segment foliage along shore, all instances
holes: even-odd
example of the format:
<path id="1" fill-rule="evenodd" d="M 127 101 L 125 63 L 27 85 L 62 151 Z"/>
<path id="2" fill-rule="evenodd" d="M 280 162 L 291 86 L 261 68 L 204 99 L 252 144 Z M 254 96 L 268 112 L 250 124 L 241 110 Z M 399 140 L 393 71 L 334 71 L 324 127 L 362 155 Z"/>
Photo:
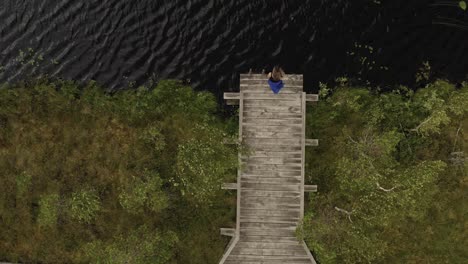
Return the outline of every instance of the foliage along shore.
<path id="1" fill-rule="evenodd" d="M 468 178 L 468 83 L 463 83 L 458 87 L 444 80 L 436 80 L 415 91 L 404 86 L 396 87 L 392 92 L 380 93 L 361 87 L 347 87 L 343 85 L 330 89 L 322 85 L 321 94 L 322 100 L 316 105 L 308 108 L 307 119 L 307 138 L 320 138 L 320 146 L 306 153 L 306 178 L 319 186 L 319 192 L 310 196 L 302 229 L 298 232 L 308 243 L 320 263 L 464 263 L 467 258 L 467 238 L 466 198 Z"/>
<path id="2" fill-rule="evenodd" d="M 214 96 L 206 92 L 196 92 L 177 81 L 162 81 L 153 90 L 142 88 L 109 95 L 93 82 L 80 89 L 75 82 L 39 80 L 5 87 L 0 90 L 0 196 L 0 259 L 29 263 L 200 263 L 214 262 L 224 250 L 227 239 L 219 236 L 219 226 L 228 225 L 235 214 L 235 208 L 228 206 L 233 197 L 227 197 L 219 188 L 224 179 L 236 173 L 237 149 L 219 143 L 230 136 L 226 123 L 216 116 L 217 107 Z"/>
<path id="3" fill-rule="evenodd" d="M 235 217 L 235 196 L 218 188 L 222 182 L 235 180 L 238 148 L 220 143 L 225 139 L 236 136 L 237 119 L 219 119 L 215 98 L 207 92 L 196 92 L 177 81 L 163 81 L 151 89 L 141 88 L 109 95 L 93 82 L 81 87 L 70 81 L 38 80 L 2 87 L 0 93 L 0 260 L 43 263 L 218 263 L 228 239 L 219 236 L 219 227 L 233 226 Z M 407 87 L 397 87 L 391 92 L 381 93 L 343 84 L 330 88 L 322 86 L 320 92 L 321 100 L 307 109 L 307 138 L 320 138 L 320 146 L 306 152 L 306 180 L 319 186 L 319 192 L 310 195 L 302 228 L 298 229 L 298 236 L 304 238 L 320 263 L 462 263 L 466 256 L 466 207 L 463 202 L 466 192 L 468 163 L 465 158 L 468 144 L 468 86 L 465 82 L 459 87 L 442 80 L 438 80 L 415 92 Z"/>

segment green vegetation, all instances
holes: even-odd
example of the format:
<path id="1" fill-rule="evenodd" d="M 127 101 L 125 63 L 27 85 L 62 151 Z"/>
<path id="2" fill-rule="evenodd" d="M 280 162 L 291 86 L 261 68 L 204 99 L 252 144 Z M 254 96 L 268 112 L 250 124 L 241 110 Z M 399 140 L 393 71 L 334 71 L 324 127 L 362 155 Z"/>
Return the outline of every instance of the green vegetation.
<path id="1" fill-rule="evenodd" d="M 321 84 L 322 101 L 308 109 L 308 138 L 319 138 L 321 143 L 317 149 L 307 149 L 306 178 L 319 186 L 319 192 L 311 195 L 301 232 L 320 263 L 464 263 L 467 257 L 466 204 L 464 200 L 466 195 L 468 163 L 464 157 L 468 146 L 468 134 L 464 133 L 468 128 L 468 83 L 457 89 L 449 82 L 438 80 L 414 92 L 406 87 L 399 87 L 392 92 L 382 93 L 372 92 L 366 88 L 341 86 L 331 89 Z"/>
<path id="2" fill-rule="evenodd" d="M 219 236 L 219 227 L 229 225 L 234 217 L 234 207 L 228 206 L 234 198 L 219 189 L 223 179 L 236 175 L 237 148 L 218 143 L 230 136 L 227 127 L 216 114 L 216 101 L 210 93 L 196 92 L 176 81 L 162 81 L 152 90 L 143 88 L 107 96 L 94 82 L 80 88 L 74 82 L 38 80 L 33 82 L 7 86 L 0 89 L 0 241 L 0 260 L 29 263 L 217 263 L 228 240 Z"/>
<path id="3" fill-rule="evenodd" d="M 467 9 L 467 5 L 465 1 L 459 1 L 459 6 L 462 10 L 466 10 Z"/>
<path id="4" fill-rule="evenodd" d="M 152 89 L 140 88 L 108 95 L 93 82 L 81 87 L 72 82 L 39 80 L 32 82 L 4 86 L 0 91 L 0 260 L 39 263 L 178 263 L 203 264 L 218 263 L 228 241 L 219 235 L 219 228 L 233 226 L 236 207 L 235 194 L 220 190 L 221 183 L 232 181 L 236 174 L 238 148 L 220 143 L 228 137 L 235 138 L 236 119 L 225 121 L 216 116 L 217 107 L 213 96 L 206 92 L 196 92 L 176 81 L 162 81 Z M 384 93 L 360 87 L 348 87 L 346 78 L 338 78 L 338 87 L 332 88 L 320 83 L 320 101 L 307 109 L 307 138 L 320 138 L 320 147 L 306 149 L 306 181 L 319 185 L 319 192 L 309 196 L 303 225 L 299 233 L 304 238 L 320 263 L 462 263 L 467 257 L 466 207 L 465 203 L 468 163 L 465 157 L 468 144 L 468 84 L 464 83 L 459 87 L 441 80 L 428 84 L 430 67 L 424 63 L 423 71 L 418 77 L 418 86 L 426 86 L 415 92 L 407 87 L 398 87 L 393 91 Z"/>

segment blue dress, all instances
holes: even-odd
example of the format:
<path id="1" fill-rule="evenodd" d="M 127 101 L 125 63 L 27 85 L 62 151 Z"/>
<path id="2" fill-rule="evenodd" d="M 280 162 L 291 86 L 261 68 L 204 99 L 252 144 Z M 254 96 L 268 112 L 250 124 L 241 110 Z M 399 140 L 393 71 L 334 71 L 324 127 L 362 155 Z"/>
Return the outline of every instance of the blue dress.
<path id="1" fill-rule="evenodd" d="M 268 83 L 272 91 L 276 94 L 278 94 L 281 89 L 283 88 L 284 84 L 282 80 L 277 81 L 273 81 L 272 78 L 269 78 L 268 81 Z"/>

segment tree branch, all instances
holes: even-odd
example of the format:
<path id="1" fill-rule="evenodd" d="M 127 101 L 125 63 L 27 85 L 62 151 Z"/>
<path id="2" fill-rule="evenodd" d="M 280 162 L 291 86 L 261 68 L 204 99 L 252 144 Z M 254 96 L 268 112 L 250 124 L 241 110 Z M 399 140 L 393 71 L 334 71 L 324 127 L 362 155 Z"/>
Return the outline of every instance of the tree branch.
<path id="1" fill-rule="evenodd" d="M 419 132 L 420 127 L 431 120 L 432 118 L 432 116 L 431 116 L 419 124 L 416 128 L 410 129 L 410 131 L 415 132 Z"/>
<path id="2" fill-rule="evenodd" d="M 456 133 L 454 142 L 453 151 L 451 152 L 455 152 L 455 150 L 457 142 L 458 136 L 462 126 L 462 124 L 460 123 Z"/>
<path id="3" fill-rule="evenodd" d="M 358 142 L 354 140 L 351 136 L 349 136 L 347 137 L 351 140 L 350 141 L 356 144 L 360 144 Z"/>
<path id="4" fill-rule="evenodd" d="M 386 189 L 380 186 L 381 185 L 377 182 L 376 184 L 378 189 L 383 191 L 386 192 L 390 192 L 392 191 L 397 187 L 395 186 L 390 189 Z"/>
<path id="5" fill-rule="evenodd" d="M 335 206 L 334 209 L 339 212 L 346 214 L 348 219 L 351 223 L 353 223 L 351 219 L 351 214 L 353 213 L 348 211 L 344 209 L 342 209 L 340 208 Z"/>

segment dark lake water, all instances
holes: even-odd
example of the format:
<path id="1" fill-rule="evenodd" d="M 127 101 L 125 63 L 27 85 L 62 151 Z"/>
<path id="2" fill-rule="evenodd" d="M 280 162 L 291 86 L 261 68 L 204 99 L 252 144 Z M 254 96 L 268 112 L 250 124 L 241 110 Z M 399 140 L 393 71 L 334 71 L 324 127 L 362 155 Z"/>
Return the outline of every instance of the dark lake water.
<path id="1" fill-rule="evenodd" d="M 342 0 L 289 1 L 225 0 L 164 1 L 158 0 L 0 0 L 0 80 L 12 82 L 30 76 L 44 74 L 82 81 L 95 80 L 114 91 L 129 86 L 136 86 L 151 80 L 167 78 L 189 79 L 196 89 L 213 91 L 219 96 L 225 91 L 237 89 L 237 76 L 252 69 L 257 72 L 276 64 L 283 65 L 287 73 L 304 73 L 306 91 L 315 91 L 319 81 L 326 82 L 343 75 L 356 79 L 367 80 L 376 85 L 412 84 L 415 73 L 424 61 L 429 61 L 434 75 L 457 81 L 464 79 L 468 71 L 468 12 L 457 7 L 458 1 Z"/>

